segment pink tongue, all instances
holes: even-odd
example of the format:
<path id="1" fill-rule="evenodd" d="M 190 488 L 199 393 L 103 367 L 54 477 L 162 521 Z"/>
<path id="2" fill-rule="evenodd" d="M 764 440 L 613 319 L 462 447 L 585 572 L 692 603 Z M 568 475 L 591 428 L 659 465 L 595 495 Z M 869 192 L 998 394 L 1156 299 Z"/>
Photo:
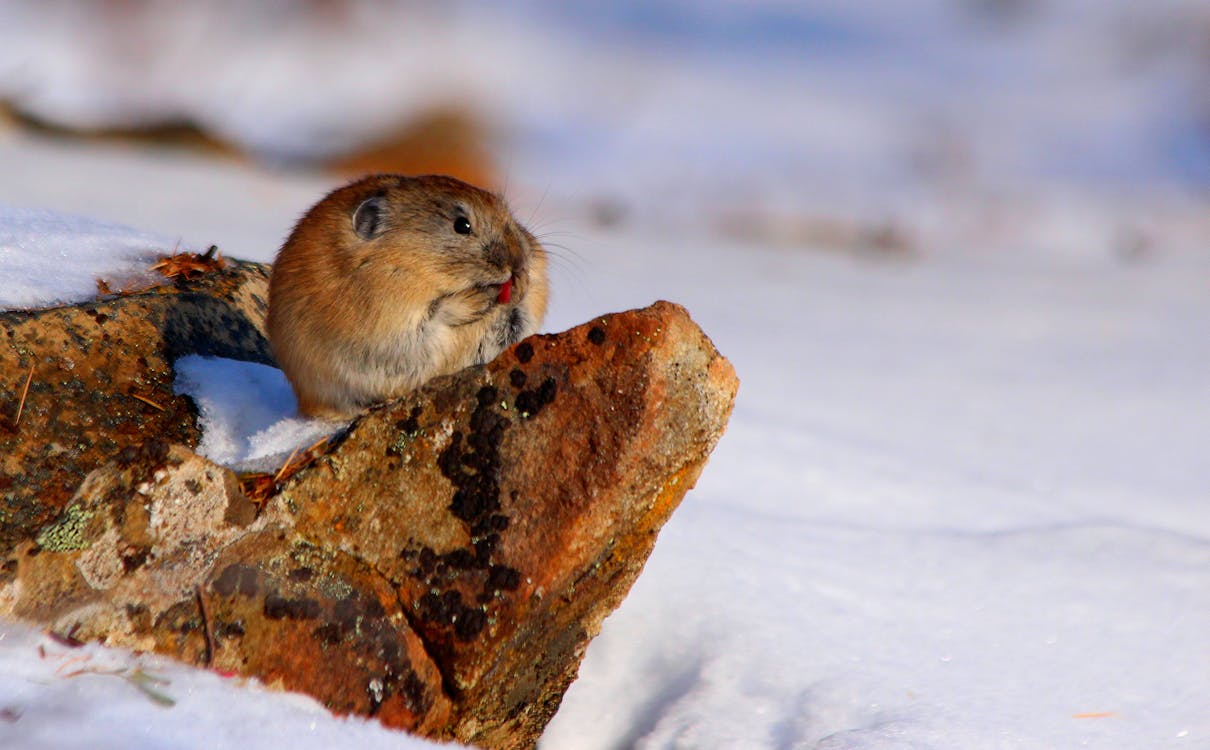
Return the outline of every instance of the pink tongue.
<path id="1" fill-rule="evenodd" d="M 511 300 L 512 282 L 511 278 L 502 284 L 497 299 L 498 303 L 503 304 L 507 303 Z"/>

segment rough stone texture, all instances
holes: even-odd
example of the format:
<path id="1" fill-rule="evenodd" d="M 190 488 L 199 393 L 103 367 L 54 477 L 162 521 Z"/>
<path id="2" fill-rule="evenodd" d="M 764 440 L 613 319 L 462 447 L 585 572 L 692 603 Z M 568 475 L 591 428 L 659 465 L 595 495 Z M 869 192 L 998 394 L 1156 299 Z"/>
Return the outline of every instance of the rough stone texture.
<path id="1" fill-rule="evenodd" d="M 170 283 L 128 296 L 113 296 L 76 306 L 29 311 L 0 311 L 0 554 L 58 514 L 88 472 L 151 436 L 194 447 L 200 439 L 192 400 L 172 393 L 172 361 L 187 353 L 209 354 L 273 363 L 263 332 L 268 266 L 228 261 L 228 267 L 192 282 Z M 20 399 L 32 366 L 33 373 L 23 407 Z"/>
<path id="2" fill-rule="evenodd" d="M 194 350 L 267 360 L 259 328 L 264 273 L 245 265 L 227 279 L 207 278 L 217 302 L 199 302 L 192 286 L 53 311 L 11 314 L 2 319 L 15 344 L 3 356 L 53 383 L 73 378 L 63 359 L 91 354 L 88 386 L 109 389 L 105 398 L 55 397 L 51 386 L 31 397 L 18 429 L 2 436 L 19 462 L 6 469 L 8 522 L 0 594 L 0 612 L 38 621 L 67 637 L 164 652 L 191 663 L 243 674 L 316 696 L 334 711 L 374 716 L 388 725 L 488 747 L 532 747 L 576 673 L 584 648 L 636 578 L 665 520 L 695 481 L 729 416 L 738 383 L 731 368 L 681 308 L 668 303 L 604 317 L 558 335 L 530 337 L 491 363 L 435 381 L 407 399 L 370 410 L 260 508 L 244 496 L 232 473 L 188 451 L 197 432 L 188 402 L 170 407 L 171 359 Z M 136 410 L 115 423 L 103 406 L 154 380 L 158 389 L 145 396 L 174 410 L 175 428 L 164 412 Z M 86 436 L 60 453 L 39 452 L 37 444 L 56 429 Z M 207 324 L 180 312 L 191 305 L 190 313 L 218 309 Z M 113 346 L 96 349 L 89 337 L 109 332 Z M 149 363 L 127 369 L 132 355 Z"/>
<path id="3" fill-rule="evenodd" d="M 396 586 L 413 625 L 443 669 L 447 690 L 459 706 L 455 734 L 462 741 L 501 747 L 549 719 L 575 673 L 582 651 L 605 615 L 617 606 L 644 563 L 659 529 L 696 478 L 725 423 L 736 384 L 732 370 L 678 306 L 660 303 L 646 310 L 609 316 L 556 336 L 536 336 L 512 348 L 489 365 L 432 384 L 415 397 L 366 415 L 338 448 L 294 480 L 267 509 L 322 546 L 348 550 L 375 567 Z"/>

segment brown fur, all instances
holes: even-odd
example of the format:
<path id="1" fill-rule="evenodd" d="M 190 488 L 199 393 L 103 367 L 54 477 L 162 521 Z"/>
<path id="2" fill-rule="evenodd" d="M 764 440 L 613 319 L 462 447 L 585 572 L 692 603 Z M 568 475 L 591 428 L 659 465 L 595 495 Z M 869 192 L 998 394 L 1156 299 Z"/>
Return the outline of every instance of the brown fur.
<path id="1" fill-rule="evenodd" d="M 277 256 L 271 275 L 267 326 L 273 352 L 294 389 L 303 415 L 334 418 L 348 417 L 365 406 L 405 394 L 431 378 L 493 359 L 504 347 L 536 331 L 544 315 L 547 301 L 546 253 L 536 239 L 518 223 L 498 196 L 449 177 L 374 175 L 335 190 L 308 211 L 294 229 Z M 377 216 L 373 232 L 362 237 L 354 224 L 359 208 L 369 199 L 373 208 L 359 216 Z M 503 305 L 497 301 L 501 283 L 512 278 L 512 299 Z M 459 235 L 454 228 L 458 216 L 469 220 L 472 233 Z"/>

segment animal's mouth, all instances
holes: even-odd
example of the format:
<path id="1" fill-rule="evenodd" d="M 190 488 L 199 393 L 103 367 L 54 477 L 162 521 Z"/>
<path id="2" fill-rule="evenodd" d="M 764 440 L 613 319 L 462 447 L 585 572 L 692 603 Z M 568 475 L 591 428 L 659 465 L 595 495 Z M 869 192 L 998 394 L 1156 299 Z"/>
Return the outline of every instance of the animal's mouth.
<path id="1" fill-rule="evenodd" d="M 514 273 L 503 281 L 498 283 L 485 285 L 483 289 L 494 297 L 496 304 L 508 304 L 514 299 L 519 289 L 520 281 L 518 274 Z"/>
<path id="2" fill-rule="evenodd" d="M 497 303 L 502 304 L 506 304 L 511 301 L 513 285 L 513 278 L 511 277 L 501 284 L 497 295 Z"/>

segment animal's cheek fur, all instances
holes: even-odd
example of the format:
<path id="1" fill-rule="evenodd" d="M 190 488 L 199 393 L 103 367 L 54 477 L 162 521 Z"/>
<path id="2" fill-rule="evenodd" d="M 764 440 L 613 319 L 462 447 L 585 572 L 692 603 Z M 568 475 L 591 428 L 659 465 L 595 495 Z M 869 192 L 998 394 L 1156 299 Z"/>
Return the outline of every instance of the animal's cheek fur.
<path id="1" fill-rule="evenodd" d="M 460 327 L 468 325 L 482 318 L 490 309 L 490 301 L 484 299 L 484 295 L 476 290 L 466 290 L 443 299 L 432 320 L 437 324 L 452 327 Z"/>

